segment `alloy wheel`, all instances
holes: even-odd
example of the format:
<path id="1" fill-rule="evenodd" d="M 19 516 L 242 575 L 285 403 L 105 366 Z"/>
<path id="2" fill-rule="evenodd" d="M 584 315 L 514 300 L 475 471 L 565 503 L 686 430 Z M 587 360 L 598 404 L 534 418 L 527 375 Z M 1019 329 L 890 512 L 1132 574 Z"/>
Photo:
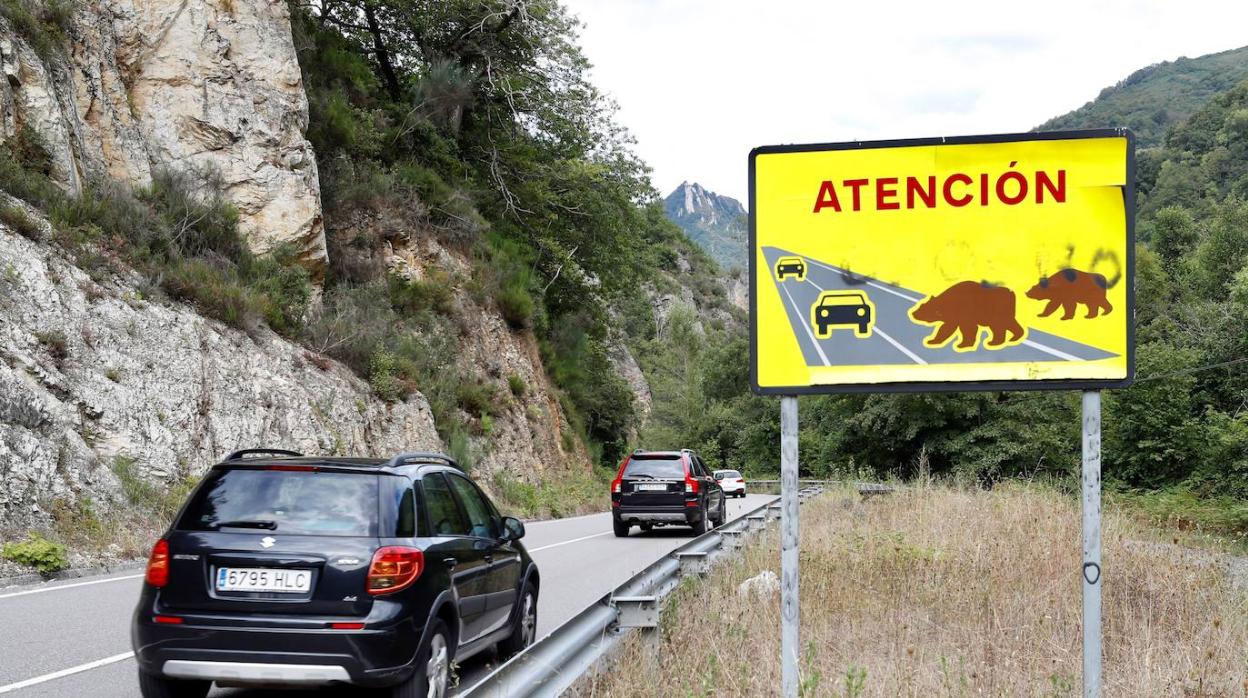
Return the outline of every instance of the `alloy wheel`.
<path id="1" fill-rule="evenodd" d="M 426 675 L 428 683 L 427 698 L 445 698 L 449 675 L 449 656 L 446 638 L 439 632 L 434 634 L 430 641 L 430 650 L 429 659 L 426 666 Z"/>
<path id="2" fill-rule="evenodd" d="M 536 629 L 536 609 L 534 597 L 531 593 L 526 593 L 522 610 L 521 631 L 523 641 L 522 646 L 527 647 L 531 645 L 535 639 Z"/>

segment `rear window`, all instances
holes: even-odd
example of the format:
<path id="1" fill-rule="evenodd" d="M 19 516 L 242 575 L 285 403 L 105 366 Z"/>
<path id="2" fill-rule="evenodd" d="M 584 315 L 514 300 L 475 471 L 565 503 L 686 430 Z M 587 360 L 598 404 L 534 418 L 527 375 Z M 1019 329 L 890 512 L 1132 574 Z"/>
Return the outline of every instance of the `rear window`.
<path id="1" fill-rule="evenodd" d="M 378 475 L 324 472 L 253 470 L 214 471 L 197 491 L 178 524 L 178 529 L 195 531 L 240 530 L 270 531 L 292 535 L 353 536 L 376 536 L 378 526 Z"/>
<path id="2" fill-rule="evenodd" d="M 730 479 L 741 478 L 741 474 L 737 471 L 733 470 L 723 470 L 721 471 L 717 471 L 717 474 L 723 478 Z"/>
<path id="3" fill-rule="evenodd" d="M 685 474 L 684 464 L 679 457 L 665 458 L 642 458 L 630 458 L 623 474 L 624 477 L 649 477 L 659 479 L 679 479 L 684 478 Z"/>

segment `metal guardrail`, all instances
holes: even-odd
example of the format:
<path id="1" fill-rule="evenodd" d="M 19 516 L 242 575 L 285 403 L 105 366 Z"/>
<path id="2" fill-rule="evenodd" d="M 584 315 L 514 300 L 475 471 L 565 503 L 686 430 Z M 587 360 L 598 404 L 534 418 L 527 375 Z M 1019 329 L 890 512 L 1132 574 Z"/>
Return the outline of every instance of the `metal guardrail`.
<path id="1" fill-rule="evenodd" d="M 707 532 L 661 558 L 495 670 L 471 688 L 459 695 L 465 698 L 553 698 L 558 696 L 591 668 L 629 629 L 657 627 L 662 600 L 686 575 L 707 573 L 715 559 L 736 549 L 745 535 L 765 529 L 768 523 L 781 517 L 777 498 L 752 510 L 730 523 Z M 799 495 L 802 500 L 822 492 L 822 485 L 802 488 Z"/>

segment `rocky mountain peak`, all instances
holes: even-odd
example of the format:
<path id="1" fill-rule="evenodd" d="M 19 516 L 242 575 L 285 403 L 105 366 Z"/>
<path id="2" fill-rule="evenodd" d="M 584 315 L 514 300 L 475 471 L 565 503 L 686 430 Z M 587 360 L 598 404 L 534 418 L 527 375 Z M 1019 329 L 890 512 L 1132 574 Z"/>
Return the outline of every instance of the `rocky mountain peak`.
<path id="1" fill-rule="evenodd" d="M 712 192 L 695 182 L 684 181 L 665 200 L 666 208 L 670 217 L 674 219 L 681 218 L 695 220 L 703 224 L 716 225 L 731 221 L 745 215 L 745 210 L 741 203 L 735 199 Z"/>
<path id="2" fill-rule="evenodd" d="M 665 209 L 668 217 L 683 229 L 690 238 L 701 247 L 724 268 L 743 268 L 746 258 L 746 211 L 739 200 L 707 190 L 699 183 L 684 181 L 665 198 Z"/>

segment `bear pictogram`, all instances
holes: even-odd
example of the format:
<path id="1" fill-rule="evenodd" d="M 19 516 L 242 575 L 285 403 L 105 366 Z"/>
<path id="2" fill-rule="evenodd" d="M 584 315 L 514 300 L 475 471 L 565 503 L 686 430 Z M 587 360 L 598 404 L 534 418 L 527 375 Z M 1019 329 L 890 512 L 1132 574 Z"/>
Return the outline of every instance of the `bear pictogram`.
<path id="1" fill-rule="evenodd" d="M 1026 297 L 1037 300 L 1047 300 L 1048 304 L 1038 317 L 1046 317 L 1054 313 L 1059 306 L 1063 309 L 1062 320 L 1071 320 L 1074 316 L 1079 303 L 1089 306 L 1085 318 L 1094 318 L 1101 314 L 1109 314 L 1113 309 L 1106 297 L 1108 283 L 1103 275 L 1066 268 L 1046 278 L 1042 278 L 1039 283 L 1026 292 Z"/>
<path id="2" fill-rule="evenodd" d="M 928 347 L 940 347 L 947 343 L 956 331 L 960 333 L 960 341 L 953 347 L 959 351 L 976 350 L 980 326 L 987 327 L 991 336 L 985 343 L 985 348 L 998 348 L 1023 341 L 1026 331 L 1015 319 L 1016 298 L 1013 291 L 1004 287 L 971 281 L 963 281 L 911 308 L 910 315 L 914 321 L 924 324 L 939 324 L 938 329 L 924 341 Z"/>

